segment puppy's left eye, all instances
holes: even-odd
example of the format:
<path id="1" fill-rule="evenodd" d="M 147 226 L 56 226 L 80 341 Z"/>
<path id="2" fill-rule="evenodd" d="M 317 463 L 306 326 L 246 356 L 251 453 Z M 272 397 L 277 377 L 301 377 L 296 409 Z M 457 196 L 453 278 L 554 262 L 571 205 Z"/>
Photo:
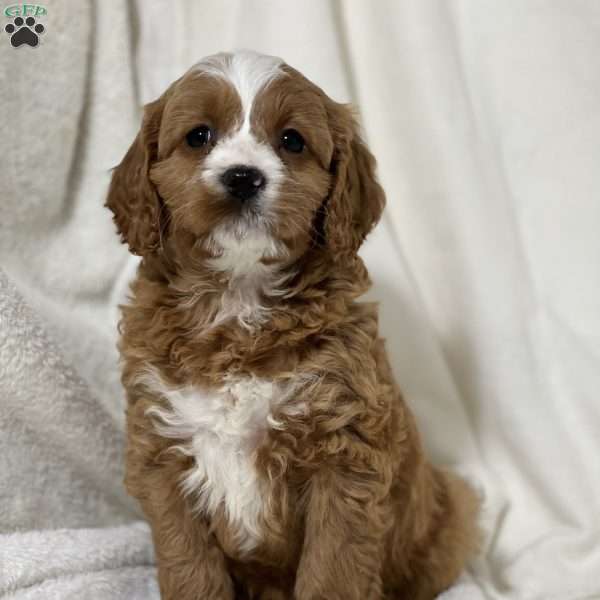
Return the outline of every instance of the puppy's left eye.
<path id="1" fill-rule="evenodd" d="M 281 146 L 289 152 L 296 153 L 301 153 L 305 146 L 305 142 L 303 137 L 297 130 L 293 129 L 287 129 L 282 132 L 281 138 Z"/>
<path id="2" fill-rule="evenodd" d="M 209 126 L 205 125 L 201 125 L 188 132 L 186 136 L 186 140 L 188 145 L 195 148 L 204 146 L 211 142 L 213 138 L 213 133 Z"/>

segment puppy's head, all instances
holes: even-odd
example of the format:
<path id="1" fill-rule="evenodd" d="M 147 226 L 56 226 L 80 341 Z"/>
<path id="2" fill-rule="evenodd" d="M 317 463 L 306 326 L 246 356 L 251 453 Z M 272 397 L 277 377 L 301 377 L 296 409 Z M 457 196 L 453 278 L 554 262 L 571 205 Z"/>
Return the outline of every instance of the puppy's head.
<path id="1" fill-rule="evenodd" d="M 275 260 L 299 256 L 311 247 L 320 247 L 335 260 L 355 253 L 368 232 L 379 219 L 385 198 L 374 174 L 374 159 L 360 138 L 354 118 L 348 108 L 331 100 L 316 86 L 277 58 L 248 52 L 216 55 L 201 61 L 170 86 L 160 98 L 146 106 L 140 132 L 120 165 L 114 171 L 107 202 L 122 237 L 135 254 L 145 255 L 155 252 L 172 236 L 185 232 L 185 238 L 220 251 L 231 245 L 252 245 L 263 257 Z"/>

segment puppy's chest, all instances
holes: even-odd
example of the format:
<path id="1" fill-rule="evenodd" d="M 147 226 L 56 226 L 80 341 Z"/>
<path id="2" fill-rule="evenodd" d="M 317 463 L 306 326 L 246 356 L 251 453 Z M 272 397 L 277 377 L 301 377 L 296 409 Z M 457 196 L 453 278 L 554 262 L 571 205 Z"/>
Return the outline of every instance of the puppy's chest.
<path id="1" fill-rule="evenodd" d="M 184 474 L 181 491 L 193 498 L 197 509 L 208 516 L 223 512 L 238 549 L 243 552 L 251 550 L 259 544 L 262 538 L 262 523 L 271 491 L 265 478 L 261 477 L 256 466 L 257 452 L 267 442 L 269 430 L 283 429 L 285 414 L 295 414 L 300 408 L 293 398 L 293 384 L 283 385 L 255 377 L 229 378 L 221 388 L 212 390 L 189 388 L 174 390 L 162 385 L 156 391 L 168 401 L 167 408 L 151 409 L 158 434 L 180 441 L 174 446 L 194 459 L 194 466 Z"/>

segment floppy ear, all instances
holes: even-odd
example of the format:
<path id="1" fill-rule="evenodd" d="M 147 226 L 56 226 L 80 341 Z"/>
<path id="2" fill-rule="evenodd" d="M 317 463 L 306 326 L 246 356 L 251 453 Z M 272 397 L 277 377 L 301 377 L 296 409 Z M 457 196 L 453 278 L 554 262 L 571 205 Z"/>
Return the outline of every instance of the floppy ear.
<path id="1" fill-rule="evenodd" d="M 331 171 L 333 175 L 333 184 L 325 206 L 324 241 L 336 258 L 355 254 L 367 235 L 378 221 L 385 205 L 385 195 L 375 175 L 376 162 L 360 135 L 358 126 L 348 106 L 331 102 L 328 110 L 331 131 L 334 143 L 334 151 L 331 164 Z"/>
<path id="2" fill-rule="evenodd" d="M 113 219 L 123 242 L 127 243 L 131 252 L 141 256 L 151 253 L 157 249 L 166 224 L 166 212 L 163 203 L 149 177 L 150 168 L 157 157 L 158 145 L 158 137 L 165 100 L 164 96 L 145 106 L 142 124 L 139 133 L 120 164 L 114 169 L 107 199 L 105 204 L 113 213 Z"/>

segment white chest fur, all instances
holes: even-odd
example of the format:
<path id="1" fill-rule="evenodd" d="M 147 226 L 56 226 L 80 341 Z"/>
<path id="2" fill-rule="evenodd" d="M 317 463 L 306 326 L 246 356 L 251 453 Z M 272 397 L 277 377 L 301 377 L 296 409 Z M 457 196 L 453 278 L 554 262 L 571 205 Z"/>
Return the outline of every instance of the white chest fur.
<path id="1" fill-rule="evenodd" d="M 176 448 L 195 459 L 195 466 L 186 473 L 183 482 L 183 492 L 197 499 L 197 510 L 213 515 L 222 505 L 229 523 L 233 528 L 241 551 L 248 551 L 257 545 L 261 537 L 260 525 L 267 493 L 255 468 L 256 451 L 268 428 L 282 427 L 272 416 L 272 411 L 288 399 L 290 394 L 270 381 L 252 377 L 228 380 L 220 389 L 207 392 L 195 388 L 173 389 L 165 385 L 158 376 L 152 374 L 142 378 L 145 385 L 165 398 L 169 404 L 168 408 L 154 408 L 147 412 L 155 418 L 156 429 L 162 436 L 183 441 Z"/>

